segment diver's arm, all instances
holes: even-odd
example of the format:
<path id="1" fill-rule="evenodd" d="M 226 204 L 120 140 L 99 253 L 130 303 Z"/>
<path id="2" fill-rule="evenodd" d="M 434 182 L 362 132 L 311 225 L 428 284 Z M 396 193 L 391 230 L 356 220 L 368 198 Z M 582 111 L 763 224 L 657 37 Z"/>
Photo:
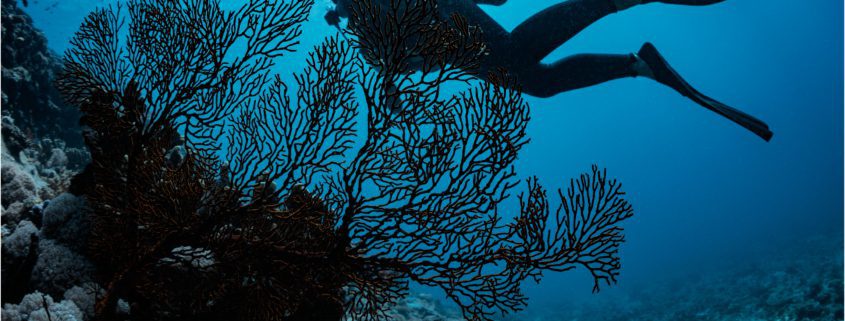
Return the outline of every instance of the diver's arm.
<path id="1" fill-rule="evenodd" d="M 477 4 L 493 5 L 496 6 L 502 5 L 508 0 L 472 0 Z"/>

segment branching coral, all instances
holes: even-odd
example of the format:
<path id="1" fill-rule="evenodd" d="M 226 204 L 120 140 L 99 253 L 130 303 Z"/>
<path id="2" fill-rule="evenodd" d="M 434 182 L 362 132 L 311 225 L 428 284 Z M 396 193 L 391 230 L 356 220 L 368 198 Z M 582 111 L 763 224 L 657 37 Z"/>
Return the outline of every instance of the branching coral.
<path id="1" fill-rule="evenodd" d="M 307 0 L 276 3 L 253 0 L 235 12 L 224 11 L 213 1 L 133 1 L 128 4 L 128 30 L 123 29 L 126 11 L 120 6 L 96 11 L 87 18 L 72 42 L 74 48 L 67 54 L 65 71 L 57 83 L 65 96 L 85 113 L 86 143 L 91 151 L 93 162 L 76 180 L 74 189 L 86 194 L 93 210 L 90 253 L 100 268 L 105 290 L 97 305 L 97 314 L 104 319 L 113 318 L 118 299 L 125 298 L 144 309 L 134 309 L 136 318 L 157 317 L 181 318 L 196 317 L 202 313 L 232 307 L 212 304 L 221 296 L 239 297 L 234 294 L 247 286 L 237 286 L 252 273 L 246 257 L 271 263 L 261 251 L 272 249 L 272 239 L 264 246 L 248 246 L 252 234 L 272 233 L 267 214 L 271 206 L 257 203 L 241 206 L 239 189 L 223 188 L 217 181 L 215 151 L 224 120 L 259 94 L 273 64 L 272 58 L 290 50 L 310 4 Z M 219 266 L 216 278 L 197 272 L 168 274 L 173 266 L 161 262 L 172 254 L 173 249 L 184 246 L 214 249 Z M 283 297 L 268 295 L 247 310 L 257 319 L 281 318 L 286 306 L 274 307 Z M 174 147 L 187 149 L 186 157 L 176 163 L 165 157 Z M 182 282 L 196 281 L 199 276 L 206 288 Z M 233 231 L 242 231 L 241 243 L 234 241 Z M 246 49 L 239 51 L 238 41 L 247 43 Z M 167 283 L 172 276 L 181 282 Z"/>
<path id="2" fill-rule="evenodd" d="M 508 223 L 497 212 L 518 183 L 512 163 L 525 143 L 530 109 L 506 71 L 491 74 L 486 82 L 472 82 L 471 74 L 486 50 L 479 31 L 459 16 L 439 17 L 435 1 L 390 1 L 389 6 L 358 1 L 350 20 L 351 42 L 330 37 L 309 55 L 303 71 L 295 75 L 292 95 L 284 79 L 269 73 L 277 57 L 293 49 L 311 1 L 273 2 L 254 0 L 235 11 L 222 10 L 211 0 L 135 0 L 127 3 L 128 29 L 122 6 L 99 10 L 88 17 L 73 41 L 59 85 L 68 100 L 81 108 L 93 162 L 74 182 L 73 190 L 86 194 L 93 215 L 89 249 L 104 288 L 97 298 L 96 314 L 99 319 L 116 319 L 117 302 L 130 302 L 133 319 L 339 320 L 345 315 L 357 320 L 385 320 L 388 306 L 407 294 L 409 281 L 443 289 L 469 319 L 490 319 L 495 315 L 521 309 L 527 302 L 519 287 L 526 278 L 539 279 L 543 271 L 565 271 L 581 265 L 591 272 L 596 282 L 614 283 L 619 269 L 618 246 L 623 240 L 619 223 L 633 214 L 617 183 L 596 168 L 571 183 L 552 219 L 545 190 L 532 178 L 516 219 Z M 357 123 L 365 111 L 365 124 Z"/>
<path id="3" fill-rule="evenodd" d="M 277 3 L 253 0 L 234 12 L 221 9 L 216 1 L 193 0 L 187 1 L 144 0 L 128 2 L 127 8 L 117 7 L 98 10 L 88 16 L 71 42 L 72 48 L 67 54 L 64 74 L 59 81 L 59 87 L 71 103 L 81 105 L 94 89 L 123 96 L 131 95 L 130 88 L 144 94 L 145 109 L 137 111 L 136 121 L 143 136 L 154 136 L 169 126 L 178 125 L 178 133 L 185 137 L 189 146 L 198 152 L 215 150 L 222 130 L 222 123 L 233 111 L 244 107 L 248 101 L 257 96 L 268 79 L 274 58 L 292 50 L 300 33 L 299 24 L 305 20 L 312 1 L 288 1 Z M 128 26 L 124 26 L 125 14 L 129 19 Z"/>

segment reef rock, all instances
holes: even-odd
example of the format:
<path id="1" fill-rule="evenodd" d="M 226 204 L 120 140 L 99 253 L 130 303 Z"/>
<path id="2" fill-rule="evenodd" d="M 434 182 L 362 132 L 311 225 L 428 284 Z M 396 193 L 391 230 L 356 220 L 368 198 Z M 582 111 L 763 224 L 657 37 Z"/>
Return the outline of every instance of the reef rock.
<path id="1" fill-rule="evenodd" d="M 31 146 L 31 142 L 27 135 L 14 123 L 14 119 L 8 115 L 3 115 L 0 124 L 2 127 L 2 133 L 3 141 L 9 143 L 4 143 L 4 154 L 8 151 L 8 155 L 12 157 L 11 159 L 16 159 L 20 152 Z"/>
<path id="2" fill-rule="evenodd" d="M 52 84 L 56 74 L 61 68 L 61 58 L 48 48 L 46 39 L 41 31 L 34 27 L 31 17 L 18 8 L 15 0 L 2 0 L 2 46 L 0 50 L 2 57 L 2 102 L 4 110 L 8 111 L 18 122 L 17 127 L 29 131 L 34 137 L 58 137 L 68 142 L 73 146 L 83 146 L 78 121 L 80 114 L 77 110 L 65 105 L 60 95 Z M 4 123 L 4 136 L 9 133 Z M 11 145 L 10 149 L 18 148 L 17 145 Z"/>

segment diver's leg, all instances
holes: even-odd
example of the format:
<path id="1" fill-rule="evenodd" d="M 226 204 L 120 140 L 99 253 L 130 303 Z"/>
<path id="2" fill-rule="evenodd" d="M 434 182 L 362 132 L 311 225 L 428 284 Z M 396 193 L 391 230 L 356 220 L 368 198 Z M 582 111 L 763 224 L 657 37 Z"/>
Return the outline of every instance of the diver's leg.
<path id="1" fill-rule="evenodd" d="M 608 15 L 617 12 L 618 9 L 614 0 L 569 0 L 549 7 L 530 17 L 512 30 L 510 34 L 511 48 L 518 48 L 514 53 L 520 55 L 520 60 L 529 63 L 539 62 L 543 58 L 591 24 Z"/>
<path id="2" fill-rule="evenodd" d="M 550 53 L 590 25 L 608 15 L 641 4 L 656 2 L 672 4 L 700 6 L 714 4 L 725 0 L 568 0 L 549 7 L 530 17 L 514 29 L 510 34 L 510 48 L 519 48 L 520 60 L 528 62 L 536 62 L 541 60 Z"/>
<path id="3" fill-rule="evenodd" d="M 643 71 L 637 69 L 643 65 L 637 63 L 640 61 L 635 54 L 578 54 L 561 59 L 551 64 L 536 64 L 532 67 L 520 68 L 511 71 L 518 76 L 523 92 L 529 95 L 539 97 L 550 97 L 562 92 L 591 86 L 606 82 L 611 80 L 642 75 Z"/>
<path id="4" fill-rule="evenodd" d="M 560 60 L 552 64 L 537 64 L 533 67 L 512 70 L 518 76 L 524 93 L 539 97 L 549 97 L 565 91 L 582 88 L 621 78 L 641 76 L 650 78 L 673 89 L 698 104 L 742 126 L 767 141 L 771 139 L 773 135 L 767 124 L 754 117 L 711 98 L 699 92 L 683 79 L 668 63 L 651 43 L 645 43 L 637 54 L 620 55 L 590 54 L 575 55 Z"/>

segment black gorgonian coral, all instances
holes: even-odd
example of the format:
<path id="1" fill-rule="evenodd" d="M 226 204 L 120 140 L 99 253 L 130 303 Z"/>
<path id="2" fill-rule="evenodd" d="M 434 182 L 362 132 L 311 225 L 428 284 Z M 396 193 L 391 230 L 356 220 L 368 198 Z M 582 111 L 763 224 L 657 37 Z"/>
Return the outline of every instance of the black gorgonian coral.
<path id="1" fill-rule="evenodd" d="M 539 279 L 543 271 L 565 271 L 581 265 L 591 272 L 596 282 L 614 282 L 619 270 L 618 246 L 623 240 L 618 223 L 633 214 L 617 183 L 595 167 L 560 194 L 560 205 L 552 216 L 546 191 L 532 178 L 515 219 L 506 223 L 496 211 L 517 183 L 512 165 L 527 140 L 528 106 L 505 71 L 489 76 L 490 82 L 472 82 L 470 75 L 485 51 L 479 31 L 459 16 L 439 17 L 434 0 L 396 1 L 377 6 L 363 0 L 355 5 L 350 23 L 351 42 L 330 38 L 312 52 L 292 85 L 269 72 L 278 57 L 293 49 L 312 1 L 251 1 L 236 11 L 227 11 L 211 0 L 132 0 L 124 7 L 99 10 L 88 17 L 73 41 L 59 85 L 68 100 L 81 108 L 93 164 L 75 180 L 74 190 L 87 195 L 94 213 L 89 253 L 99 267 L 102 289 L 96 308 L 99 319 L 340 320 L 344 315 L 356 320 L 385 320 L 388 306 L 407 293 L 409 281 L 443 289 L 469 319 L 490 319 L 495 313 L 519 310 L 527 302 L 519 287 L 526 278 Z M 120 299 L 132 306 L 130 316 L 115 313 Z M 450 83 L 468 88 L 454 93 L 443 88 Z"/>

